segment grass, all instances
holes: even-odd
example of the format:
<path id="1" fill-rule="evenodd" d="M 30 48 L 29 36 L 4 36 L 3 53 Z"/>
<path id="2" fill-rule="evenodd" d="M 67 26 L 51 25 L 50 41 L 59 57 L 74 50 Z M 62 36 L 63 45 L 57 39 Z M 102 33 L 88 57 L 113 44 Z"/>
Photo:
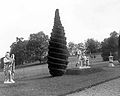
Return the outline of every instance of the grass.
<path id="1" fill-rule="evenodd" d="M 16 70 L 15 81 L 17 82 L 14 84 L 3 84 L 3 74 L 4 73 L 0 72 L 0 96 L 53 96 L 64 95 L 72 93 L 78 91 L 83 90 L 83 89 L 99 83 L 110 79 L 112 78 L 119 77 L 120 71 L 119 72 L 120 68 L 119 66 L 117 66 L 114 68 L 110 68 L 106 65 L 108 65 L 108 62 L 100 62 L 100 60 L 97 61 L 97 60 L 92 63 L 92 67 L 91 69 L 87 69 L 81 70 L 77 68 L 75 68 L 75 65 L 77 61 L 76 57 L 70 57 L 69 60 L 70 64 L 69 62 L 68 68 L 65 74 L 65 75 L 57 77 L 51 77 L 48 70 L 47 65 L 40 65 L 28 67 L 23 68 L 19 69 Z M 116 61 L 115 63 L 117 63 Z"/>

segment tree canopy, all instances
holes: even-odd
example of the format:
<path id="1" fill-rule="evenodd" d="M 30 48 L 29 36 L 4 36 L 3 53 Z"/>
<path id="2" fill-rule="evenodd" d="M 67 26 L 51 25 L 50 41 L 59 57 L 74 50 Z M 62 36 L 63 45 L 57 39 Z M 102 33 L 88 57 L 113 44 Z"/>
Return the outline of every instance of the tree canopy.
<path id="1" fill-rule="evenodd" d="M 85 43 L 86 49 L 88 54 L 89 53 L 96 53 L 100 51 L 101 44 L 99 43 L 101 42 L 97 42 L 99 41 L 92 39 L 94 38 L 89 38 L 91 39 L 87 39 L 87 41 Z"/>
<path id="2" fill-rule="evenodd" d="M 30 62 L 39 60 L 41 63 L 41 59 L 45 57 L 47 53 L 48 49 L 48 39 L 49 41 L 48 35 L 45 35 L 44 32 L 41 32 L 43 31 L 37 33 L 31 34 L 30 35 L 29 40 L 24 40 L 24 38 L 20 37 L 22 38 L 16 37 L 16 42 L 13 42 L 11 46 L 10 45 L 11 50 L 10 52 L 11 54 L 15 54 L 15 61 L 17 65 L 23 64 L 25 62 Z"/>
<path id="3" fill-rule="evenodd" d="M 30 34 L 29 40 L 27 46 L 26 46 L 28 53 L 29 57 L 34 60 L 35 58 L 35 60 L 39 60 L 41 63 L 42 56 L 44 56 L 48 50 L 48 43 L 49 39 L 47 34 L 46 36 L 42 31 L 40 32 L 39 32 L 35 34 Z"/>
<path id="4" fill-rule="evenodd" d="M 102 56 L 104 61 L 108 60 L 108 58 L 110 55 L 110 53 L 113 55 L 114 59 L 117 59 L 118 43 L 118 33 L 115 31 L 114 31 L 110 33 L 110 37 L 106 38 L 105 38 L 101 44 L 102 45 L 101 52 L 102 52 L 101 56 Z"/>

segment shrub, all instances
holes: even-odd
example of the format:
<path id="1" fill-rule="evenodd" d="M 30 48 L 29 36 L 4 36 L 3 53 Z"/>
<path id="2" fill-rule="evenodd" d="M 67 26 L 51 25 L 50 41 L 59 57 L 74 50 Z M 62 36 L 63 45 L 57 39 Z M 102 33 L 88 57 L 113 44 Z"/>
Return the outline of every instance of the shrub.
<path id="1" fill-rule="evenodd" d="M 49 48 L 48 55 L 48 60 L 47 60 L 49 71 L 52 76 L 59 76 L 63 75 L 66 71 L 67 66 L 68 62 L 68 52 L 66 44 L 67 44 L 65 35 L 63 26 L 62 26 L 59 15 L 59 11 L 57 8 L 55 12 L 54 24 L 50 39 L 49 44 L 48 50 Z"/>

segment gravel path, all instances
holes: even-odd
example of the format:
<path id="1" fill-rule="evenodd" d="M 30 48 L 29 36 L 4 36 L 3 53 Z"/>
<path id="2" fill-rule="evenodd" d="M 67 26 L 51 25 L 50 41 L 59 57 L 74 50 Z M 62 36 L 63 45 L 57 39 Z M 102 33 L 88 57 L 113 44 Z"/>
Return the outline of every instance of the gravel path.
<path id="1" fill-rule="evenodd" d="M 102 84 L 89 88 L 79 92 L 77 92 L 66 96 L 120 96 L 120 78 L 118 79 L 116 79 Z"/>

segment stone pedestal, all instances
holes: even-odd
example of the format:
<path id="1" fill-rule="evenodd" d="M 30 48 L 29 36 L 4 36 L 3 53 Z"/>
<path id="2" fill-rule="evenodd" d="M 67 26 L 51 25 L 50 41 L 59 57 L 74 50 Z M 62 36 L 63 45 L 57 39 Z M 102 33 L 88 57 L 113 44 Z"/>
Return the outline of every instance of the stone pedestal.
<path id="1" fill-rule="evenodd" d="M 81 63 L 79 67 L 79 69 L 81 69 L 92 68 L 90 67 L 89 58 L 85 58 L 79 62 L 81 62 Z"/>
<path id="2" fill-rule="evenodd" d="M 114 67 L 115 65 L 113 63 L 113 56 L 109 56 L 109 67 Z"/>

